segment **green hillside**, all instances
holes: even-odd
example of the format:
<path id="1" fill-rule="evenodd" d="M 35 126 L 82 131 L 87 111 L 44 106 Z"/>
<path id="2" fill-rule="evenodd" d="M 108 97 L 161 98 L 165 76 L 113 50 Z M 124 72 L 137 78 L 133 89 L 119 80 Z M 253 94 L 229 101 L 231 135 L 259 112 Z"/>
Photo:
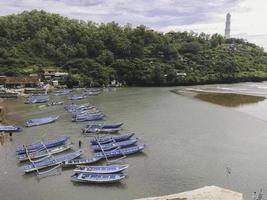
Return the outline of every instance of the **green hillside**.
<path id="1" fill-rule="evenodd" d="M 43 68 L 49 66 L 70 72 L 69 83 L 79 82 L 81 86 L 88 86 L 92 82 L 96 85 L 103 85 L 114 79 L 129 85 L 148 86 L 157 86 L 191 84 L 248 81 L 257 81 L 267 79 L 267 55 L 262 48 L 241 39 L 225 39 L 220 35 L 197 34 L 192 32 L 171 32 L 164 34 L 150 29 L 142 25 L 134 28 L 130 25 L 121 26 L 114 22 L 106 24 L 97 24 L 90 22 L 69 19 L 56 14 L 33 10 L 19 14 L 0 17 L 0 75 L 18 75 L 36 72 L 42 72 Z M 181 75 L 186 72 L 186 76 Z"/>

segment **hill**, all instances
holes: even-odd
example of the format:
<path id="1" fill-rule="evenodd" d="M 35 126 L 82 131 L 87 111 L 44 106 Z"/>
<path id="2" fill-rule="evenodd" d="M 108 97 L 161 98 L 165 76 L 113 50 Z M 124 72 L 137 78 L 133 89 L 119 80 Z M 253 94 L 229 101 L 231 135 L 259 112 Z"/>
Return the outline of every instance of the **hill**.
<path id="1" fill-rule="evenodd" d="M 212 83 L 267 80 L 267 55 L 263 49 L 242 39 L 226 39 L 220 35 L 197 34 L 193 32 L 178 32 L 160 33 L 141 25 L 135 28 L 130 25 L 121 26 L 114 22 L 105 24 L 99 24 L 71 19 L 42 11 L 33 10 L 15 15 L 4 16 L 0 17 L 0 75 L 18 75 L 36 72 L 42 72 L 44 67 L 50 66 L 67 71 L 71 74 L 68 79 L 69 85 L 78 83 L 82 86 L 87 86 L 93 83 L 97 85 L 106 84 L 115 79 L 128 85 L 147 86 L 156 86 Z"/>

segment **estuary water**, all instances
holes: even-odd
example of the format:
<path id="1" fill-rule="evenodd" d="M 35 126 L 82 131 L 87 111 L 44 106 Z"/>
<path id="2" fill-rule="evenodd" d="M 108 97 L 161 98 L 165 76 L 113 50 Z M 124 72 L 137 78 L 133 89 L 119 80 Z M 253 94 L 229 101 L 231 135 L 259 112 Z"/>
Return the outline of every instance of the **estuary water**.
<path id="1" fill-rule="evenodd" d="M 248 83 L 225 85 L 218 85 L 166 88 L 124 88 L 105 91 L 98 96 L 76 102 L 82 103 L 88 101 L 103 111 L 106 115 L 106 121 L 119 122 L 124 122 L 124 131 L 134 131 L 141 142 L 147 144 L 147 148 L 141 153 L 127 157 L 124 161 L 131 166 L 125 172 L 129 176 L 119 184 L 110 185 L 74 184 L 70 181 L 70 177 L 73 173 L 71 169 L 63 170 L 61 175 L 53 176 L 38 180 L 34 174 L 21 175 L 15 155 L 15 150 L 17 146 L 34 142 L 43 138 L 51 139 L 66 135 L 71 137 L 71 141 L 75 142 L 78 149 L 78 140 L 83 140 L 83 148 L 88 150 L 84 156 L 89 158 L 92 154 L 89 150 L 88 138 L 81 137 L 81 129 L 87 123 L 70 123 L 70 117 L 61 106 L 49 107 L 40 107 L 40 105 L 29 105 L 23 104 L 24 98 L 10 99 L 5 102 L 9 112 L 8 119 L 22 126 L 26 119 L 57 114 L 61 118 L 55 123 L 38 127 L 24 128 L 22 132 L 13 136 L 12 142 L 7 136 L 6 141 L 1 141 L 0 148 L 0 200 L 42 200 L 55 199 L 59 200 L 110 199 L 120 200 L 162 195 L 180 192 L 194 189 L 208 185 L 215 185 L 238 191 L 244 194 L 246 199 L 250 199 L 253 192 L 262 188 L 264 193 L 267 189 L 267 100 L 262 100 L 234 107 L 228 107 L 169 92 L 174 89 L 182 90 L 190 88 L 215 92 L 223 91 L 267 97 L 267 83 L 262 83 Z M 231 174 L 226 174 L 226 167 L 231 168 Z M 64 97 L 50 97 L 56 99 L 63 99 L 67 102 Z"/>

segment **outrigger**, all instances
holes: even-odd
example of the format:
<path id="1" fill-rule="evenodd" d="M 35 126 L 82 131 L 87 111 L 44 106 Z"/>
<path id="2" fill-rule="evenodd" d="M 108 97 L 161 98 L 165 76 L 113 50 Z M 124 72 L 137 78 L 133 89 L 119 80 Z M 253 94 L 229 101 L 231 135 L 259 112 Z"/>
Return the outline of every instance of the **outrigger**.
<path id="1" fill-rule="evenodd" d="M 53 175 L 56 173 L 54 172 L 58 173 L 61 172 L 61 166 L 64 161 L 71 160 L 75 158 L 80 156 L 82 154 L 82 150 L 80 150 L 70 153 L 55 157 L 50 152 L 46 147 L 46 146 L 42 141 L 41 143 L 46 151 L 47 152 L 47 156 L 42 158 L 38 160 L 32 160 L 29 152 L 28 151 L 27 146 L 25 149 L 27 157 L 30 162 L 30 164 L 25 165 L 21 168 L 24 172 L 25 173 L 36 171 L 39 178 L 46 176 Z M 40 170 L 49 167 L 54 167 L 50 169 L 45 171 L 38 171 Z"/>

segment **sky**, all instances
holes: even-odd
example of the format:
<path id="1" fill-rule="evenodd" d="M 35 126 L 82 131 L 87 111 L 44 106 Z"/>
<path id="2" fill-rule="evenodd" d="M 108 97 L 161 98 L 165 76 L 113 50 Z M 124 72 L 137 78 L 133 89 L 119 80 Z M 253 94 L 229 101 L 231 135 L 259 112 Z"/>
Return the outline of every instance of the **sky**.
<path id="1" fill-rule="evenodd" d="M 246 39 L 263 47 L 267 50 L 267 28 L 265 20 L 267 20 L 267 0 L 0 0 L 0 15 L 5 15 L 19 13 L 25 10 L 30 10 L 37 9 L 60 14 L 71 18 L 94 21 L 98 23 L 114 21 L 122 25 L 129 23 L 135 26 L 142 24 L 146 26 L 162 32 L 175 31 L 188 31 L 203 32 L 212 34 L 215 33 L 224 34 L 225 22 L 226 13 L 231 12 L 231 36 Z"/>

